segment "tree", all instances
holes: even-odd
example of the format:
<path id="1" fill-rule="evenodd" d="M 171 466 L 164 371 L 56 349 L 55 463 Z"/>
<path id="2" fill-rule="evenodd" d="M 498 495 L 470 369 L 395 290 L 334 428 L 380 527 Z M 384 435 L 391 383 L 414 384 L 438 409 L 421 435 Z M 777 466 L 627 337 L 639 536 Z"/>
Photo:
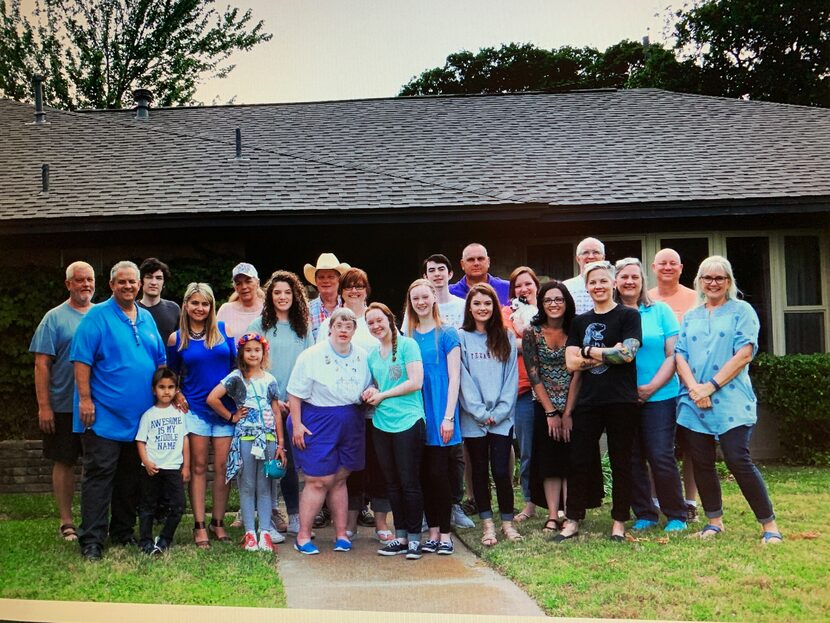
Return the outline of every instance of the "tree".
<path id="1" fill-rule="evenodd" d="M 22 101 L 31 101 L 31 77 L 37 73 L 45 74 L 49 104 L 71 110 L 82 107 L 119 108 L 132 106 L 130 94 L 136 86 L 152 89 L 160 105 L 192 105 L 197 86 L 208 79 L 226 77 L 235 66 L 226 62 L 234 52 L 250 50 L 259 43 L 270 40 L 271 35 L 263 31 L 263 21 L 253 23 L 250 9 L 243 14 L 229 5 L 222 13 L 213 7 L 215 0 L 36 0 L 33 22 L 20 13 L 20 0 L 0 0 L 0 95 Z"/>
<path id="2" fill-rule="evenodd" d="M 822 0 L 707 0 L 695 2 L 691 7 L 675 12 L 674 35 L 678 52 L 700 67 L 699 92 L 709 94 L 826 107 L 830 106 L 830 2 Z"/>

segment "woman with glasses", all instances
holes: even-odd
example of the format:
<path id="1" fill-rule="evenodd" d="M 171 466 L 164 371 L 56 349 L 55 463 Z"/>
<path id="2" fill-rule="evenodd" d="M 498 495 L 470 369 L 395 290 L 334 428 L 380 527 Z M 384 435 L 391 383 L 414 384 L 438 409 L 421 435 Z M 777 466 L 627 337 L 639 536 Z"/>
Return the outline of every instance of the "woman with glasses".
<path id="1" fill-rule="evenodd" d="M 603 261 L 587 264 L 584 273 L 587 290 L 593 302 L 593 309 L 574 318 L 566 344 L 566 365 L 571 372 L 581 371 L 580 386 L 573 418 L 571 466 L 565 525 L 555 539 L 558 543 L 573 538 L 579 533 L 579 522 L 584 519 L 589 489 L 590 466 L 602 433 L 606 432 L 612 475 L 612 541 L 624 542 L 625 523 L 628 519 L 631 499 L 631 450 L 639 414 L 635 357 L 642 341 L 640 317 L 636 310 L 618 304 L 613 300 L 615 269 L 610 263 Z"/>
<path id="2" fill-rule="evenodd" d="M 503 307 L 501 311 L 503 321 L 509 335 L 516 343 L 518 355 L 518 395 L 516 403 L 514 426 L 514 433 L 520 459 L 519 475 L 525 506 L 513 519 L 517 524 L 535 516 L 535 506 L 530 499 L 530 463 L 533 441 L 534 408 L 531 387 L 522 354 L 522 335 L 537 311 L 537 291 L 539 287 L 539 280 L 532 268 L 525 266 L 520 266 L 511 273 L 509 281 L 509 295 L 511 303 Z"/>
<path id="3" fill-rule="evenodd" d="M 694 284 L 703 304 L 686 313 L 676 348 L 677 371 L 684 386 L 680 394 L 677 421 L 690 452 L 699 493 L 708 523 L 699 533 L 700 538 L 713 538 L 724 531 L 721 489 L 715 465 L 716 458 L 715 449 L 718 442 L 725 461 L 762 528 L 762 544 L 780 544 L 783 538 L 776 524 L 774 511 L 763 479 L 749 454 L 749 442 L 757 417 L 757 403 L 748 372 L 750 363 L 758 349 L 759 322 L 757 314 L 749 304 L 736 298 L 738 292 L 730 262 L 721 256 L 710 256 L 701 263 Z"/>
<path id="4" fill-rule="evenodd" d="M 675 348 L 679 327 L 676 316 L 667 304 L 651 300 L 645 287 L 645 277 L 640 260 L 629 257 L 617 261 L 615 299 L 624 306 L 637 310 L 640 316 L 642 329 L 642 343 L 636 357 L 637 389 L 641 405 L 638 428 L 632 450 L 632 509 L 636 519 L 632 529 L 638 531 L 656 527 L 661 511 L 667 518 L 666 533 L 686 530 L 686 510 L 674 450 L 677 399 L 679 384 L 675 370 Z M 651 494 L 651 481 L 646 461 L 651 471 L 659 507 L 655 504 Z"/>
<path id="5" fill-rule="evenodd" d="M 235 366 L 236 346 L 231 333 L 216 317 L 214 293 L 208 284 L 192 282 L 188 285 L 184 296 L 178 330 L 169 336 L 167 348 L 167 366 L 179 375 L 180 383 L 176 398 L 179 403 L 186 401 L 187 408 L 186 421 L 189 437 L 191 460 L 190 497 L 194 516 L 194 544 L 203 549 L 210 547 L 205 522 L 206 471 L 209 453 L 209 444 L 213 444 L 214 477 L 212 486 L 213 504 L 210 530 L 220 542 L 230 542 L 223 525 L 229 487 L 225 482 L 227 457 L 235 427 L 217 414 L 207 403 L 208 394 Z M 231 410 L 234 404 L 230 402 L 226 406 Z"/>
<path id="6" fill-rule="evenodd" d="M 564 284 L 558 281 L 548 281 L 539 288 L 537 313 L 522 337 L 524 365 L 532 388 L 534 414 L 532 452 L 529 468 L 529 497 L 538 486 L 541 490 L 549 513 L 542 532 L 551 533 L 559 529 L 558 511 L 565 489 L 570 463 L 570 436 L 573 425 L 572 415 L 581 372 L 577 372 L 572 376 L 565 366 L 565 343 L 575 311 L 574 301 Z"/>

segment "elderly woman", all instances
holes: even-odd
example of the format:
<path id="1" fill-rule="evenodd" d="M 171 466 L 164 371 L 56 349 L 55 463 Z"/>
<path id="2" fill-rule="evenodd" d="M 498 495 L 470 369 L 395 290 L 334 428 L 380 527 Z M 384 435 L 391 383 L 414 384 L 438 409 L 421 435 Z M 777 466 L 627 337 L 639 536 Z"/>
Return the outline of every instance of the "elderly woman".
<path id="1" fill-rule="evenodd" d="M 241 335 L 245 333 L 248 326 L 260 315 L 263 305 L 264 294 L 259 286 L 260 282 L 256 268 L 250 263 L 242 262 L 233 267 L 232 276 L 234 291 L 229 300 L 220 307 L 217 313 L 217 318 L 225 324 L 233 335 Z"/>
<path id="2" fill-rule="evenodd" d="M 579 533 L 579 522 L 584 519 L 589 491 L 588 484 L 591 464 L 602 432 L 606 432 L 612 475 L 612 541 L 624 542 L 625 523 L 628 519 L 631 499 L 631 451 L 639 413 L 635 357 L 642 341 L 640 317 L 636 310 L 618 304 L 613 300 L 615 269 L 610 263 L 602 261 L 587 264 L 584 274 L 587 291 L 593 302 L 593 309 L 574 318 L 566 343 L 566 365 L 570 372 L 583 371 L 573 419 L 571 465 L 572 469 L 566 506 L 566 520 L 562 530 L 555 540 L 559 542 L 574 538 Z"/>
<path id="3" fill-rule="evenodd" d="M 657 526 L 660 511 L 667 517 L 666 532 L 686 530 L 686 512 L 679 473 L 674 453 L 677 396 L 679 392 L 679 382 L 675 373 L 675 348 L 679 327 L 676 317 L 668 304 L 651 300 L 644 286 L 645 277 L 640 259 L 628 257 L 616 262 L 616 300 L 625 306 L 637 310 L 640 315 L 643 340 L 636 358 L 638 393 L 641 404 L 638 429 L 632 449 L 632 509 L 636 518 L 633 529 L 639 531 Z M 651 495 L 651 481 L 646 461 L 651 470 L 659 508 L 655 505 Z"/>
<path id="4" fill-rule="evenodd" d="M 318 554 L 319 550 L 311 541 L 311 531 L 314 518 L 326 500 L 331 511 L 335 529 L 335 551 L 349 551 L 352 545 L 347 533 L 348 496 L 346 482 L 350 473 L 365 468 L 365 428 L 363 411 L 360 407 L 362 393 L 371 383 L 366 351 L 351 342 L 357 326 L 357 319 L 351 309 L 339 308 L 329 318 L 328 339 L 302 352 L 297 359 L 287 387 L 289 403 L 288 433 L 292 439 L 295 464 L 305 474 L 305 485 L 300 498 L 300 525 L 294 549 L 304 554 Z"/>
<path id="5" fill-rule="evenodd" d="M 516 343 L 518 356 L 518 395 L 516 403 L 514 421 L 514 436 L 520 458 L 520 481 L 525 506 L 514 518 L 515 523 L 520 523 L 535 515 L 535 506 L 530 499 L 530 463 L 533 441 L 534 408 L 530 382 L 522 354 L 522 335 L 537 312 L 537 291 L 539 287 L 539 280 L 532 268 L 525 266 L 519 266 L 511 273 L 509 281 L 509 295 L 512 302 L 501 310 L 502 318 L 509 335 Z"/>
<path id="6" fill-rule="evenodd" d="M 186 404 L 189 409 L 186 418 L 190 444 L 191 466 L 190 497 L 194 515 L 194 541 L 199 548 L 209 548 L 208 535 L 205 524 L 205 508 L 206 474 L 210 442 L 214 452 L 213 506 L 210 530 L 221 542 L 231 541 L 224 529 L 224 517 L 229 488 L 225 483 L 226 460 L 235 427 L 218 415 L 207 403 L 208 393 L 235 367 L 236 347 L 231 332 L 216 318 L 214 293 L 208 283 L 189 283 L 185 292 L 178 330 L 169 337 L 167 349 L 167 365 L 180 376 L 180 390 L 177 394 L 177 404 Z"/>
<path id="7" fill-rule="evenodd" d="M 749 453 L 749 441 L 757 418 L 756 409 L 757 403 L 748 372 L 749 365 L 758 347 L 759 322 L 757 314 L 749 304 L 737 298 L 737 289 L 730 262 L 721 256 L 710 256 L 701 263 L 694 284 L 703 304 L 685 314 L 676 349 L 677 370 L 684 387 L 681 391 L 678 409 L 678 422 L 690 453 L 702 503 L 708 523 L 699 533 L 700 538 L 714 537 L 724 530 L 721 490 L 715 463 L 715 446 L 719 443 L 726 463 L 762 528 L 762 544 L 776 544 L 782 541 L 766 486 Z"/>

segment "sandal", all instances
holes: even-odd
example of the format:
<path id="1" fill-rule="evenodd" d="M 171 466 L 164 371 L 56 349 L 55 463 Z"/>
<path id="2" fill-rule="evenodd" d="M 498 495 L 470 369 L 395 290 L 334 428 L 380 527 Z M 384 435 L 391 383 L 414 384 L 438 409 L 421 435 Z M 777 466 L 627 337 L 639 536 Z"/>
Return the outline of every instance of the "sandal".
<path id="1" fill-rule="evenodd" d="M 488 547 L 496 545 L 497 541 L 495 527 L 492 519 L 486 519 L 482 521 L 483 533 L 481 540 L 481 544 Z"/>
<path id="2" fill-rule="evenodd" d="M 563 522 L 562 522 L 557 519 L 553 518 L 548 518 L 546 521 L 542 530 L 543 533 L 552 533 L 556 531 L 561 531 Z"/>
<path id="3" fill-rule="evenodd" d="M 529 514 L 524 511 L 522 511 L 515 515 L 513 521 L 516 523 L 521 523 L 528 520 L 532 518 L 533 516 Z"/>
<path id="4" fill-rule="evenodd" d="M 383 545 L 385 545 L 394 540 L 395 536 L 393 532 L 389 530 L 376 530 L 376 536 L 379 542 Z"/>
<path id="5" fill-rule="evenodd" d="M 718 526 L 711 524 L 707 524 L 702 530 L 694 535 L 701 539 L 707 539 L 715 537 L 724 530 Z"/>
<path id="6" fill-rule="evenodd" d="M 205 550 L 210 548 L 210 544 L 207 535 L 207 530 L 206 525 L 204 521 L 194 521 L 194 526 L 193 530 L 194 542 L 197 548 Z M 201 539 L 197 538 L 197 533 L 200 531 L 205 531 L 205 538 Z"/>
<path id="7" fill-rule="evenodd" d="M 78 540 L 77 530 L 74 524 L 70 522 L 71 523 L 62 524 L 59 528 L 59 533 L 62 538 L 66 541 L 73 542 Z"/>
<path id="8" fill-rule="evenodd" d="M 217 540 L 224 543 L 228 543 L 233 540 L 226 534 L 222 535 L 217 534 L 218 529 L 225 530 L 224 524 L 224 520 L 220 519 L 212 518 L 210 522 L 209 528 L 210 532 L 214 535 Z"/>
<path id="9" fill-rule="evenodd" d="M 769 531 L 765 531 L 762 536 L 762 541 L 761 541 L 763 545 L 778 544 L 783 542 L 783 535 L 779 532 Z"/>
<path id="10" fill-rule="evenodd" d="M 501 530 L 504 535 L 509 541 L 514 542 L 523 541 L 523 537 L 515 528 L 512 521 L 503 521 L 502 523 Z"/>

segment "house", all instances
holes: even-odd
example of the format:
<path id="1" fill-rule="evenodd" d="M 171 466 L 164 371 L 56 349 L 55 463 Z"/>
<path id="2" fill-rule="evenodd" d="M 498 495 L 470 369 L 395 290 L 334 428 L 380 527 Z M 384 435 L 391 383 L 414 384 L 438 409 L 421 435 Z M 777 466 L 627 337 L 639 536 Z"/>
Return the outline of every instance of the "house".
<path id="1" fill-rule="evenodd" d="M 574 245 L 588 234 L 604 240 L 610 260 L 636 255 L 648 262 L 658 249 L 669 245 L 683 256 L 688 285 L 701 258 L 716 252 L 733 262 L 738 285 L 762 318 L 761 349 L 775 354 L 825 352 L 830 342 L 828 230 L 830 226 L 830 110 L 639 89 L 400 98 L 267 105 L 151 108 L 143 91 L 136 110 L 65 112 L 46 108 L 45 123 L 36 123 L 33 106 L 0 100 L 0 255 L 8 268 L 32 262 L 56 266 L 81 257 L 102 268 L 123 257 L 246 257 L 265 275 L 278 267 L 297 271 L 325 250 L 369 271 L 374 296 L 398 309 L 408 283 L 418 275 L 422 257 L 441 251 L 456 261 L 467 241 L 483 241 L 493 259 L 492 272 L 506 276 L 516 265 L 529 264 L 540 274 L 564 278 L 575 274 Z"/>

